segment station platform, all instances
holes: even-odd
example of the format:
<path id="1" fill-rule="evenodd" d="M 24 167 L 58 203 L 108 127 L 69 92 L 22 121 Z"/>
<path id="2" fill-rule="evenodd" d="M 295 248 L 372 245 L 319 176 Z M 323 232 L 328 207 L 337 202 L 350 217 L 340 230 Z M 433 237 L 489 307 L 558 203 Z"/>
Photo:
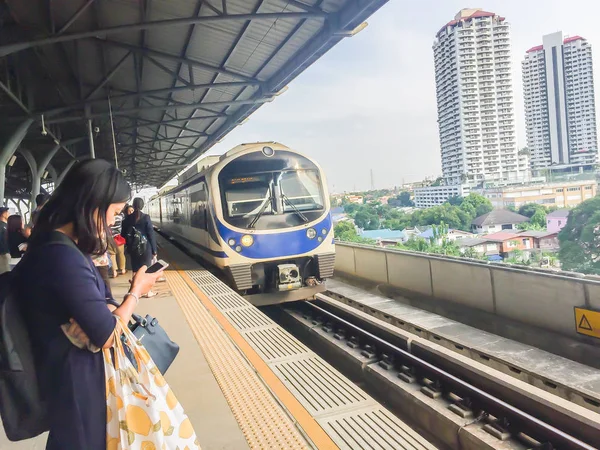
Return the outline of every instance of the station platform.
<path id="1" fill-rule="evenodd" d="M 180 353 L 165 377 L 190 418 L 203 449 L 233 449 L 256 448 L 283 449 L 317 448 L 322 449 L 436 449 L 434 445 L 394 415 L 278 325 L 169 242 L 159 237 L 159 256 L 171 264 L 165 273 L 167 281 L 156 285 L 157 296 L 141 300 L 137 313 L 155 316 L 172 339 L 180 345 Z M 45 436 L 18 443 L 9 443 L 0 431 L 0 450 L 31 450 L 44 448 Z M 120 276 L 112 281 L 113 295 L 118 299 L 127 291 L 129 276 Z"/>

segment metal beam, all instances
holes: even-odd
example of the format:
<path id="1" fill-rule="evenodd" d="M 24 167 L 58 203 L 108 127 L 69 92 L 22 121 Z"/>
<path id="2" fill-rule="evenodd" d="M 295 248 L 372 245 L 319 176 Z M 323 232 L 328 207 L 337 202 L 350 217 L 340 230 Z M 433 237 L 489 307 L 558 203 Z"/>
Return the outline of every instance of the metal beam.
<path id="1" fill-rule="evenodd" d="M 310 12 L 319 13 L 323 13 L 323 10 L 317 7 L 318 6 L 313 6 L 309 5 L 297 0 L 287 0 L 287 4 L 291 6 L 294 6 L 305 11 Z"/>
<path id="2" fill-rule="evenodd" d="M 96 41 L 103 44 L 128 50 L 133 52 L 151 56 L 175 62 L 194 66 L 209 71 L 223 74 L 246 81 L 258 82 L 259 80 L 254 79 L 245 75 L 195 60 L 185 57 L 178 56 L 172 54 L 133 45 L 115 41 L 97 38 Z"/>
<path id="3" fill-rule="evenodd" d="M 323 19 L 328 15 L 323 12 L 291 12 L 289 13 L 234 14 L 170 19 L 153 21 L 135 24 L 120 25 L 101 29 L 49 37 L 23 42 L 8 44 L 0 46 L 0 56 L 5 56 L 9 54 L 30 48 L 63 42 L 67 42 L 87 38 L 144 30 L 162 27 L 166 27 L 187 26 L 197 24 L 211 23 L 223 21 L 236 21 L 259 20 L 274 21 L 278 19 L 303 19 L 312 18 Z"/>
<path id="4" fill-rule="evenodd" d="M 61 35 L 80 17 L 95 0 L 88 0 L 85 4 L 81 6 L 61 28 L 61 29 L 56 32 L 56 35 Z"/>
<path id="5" fill-rule="evenodd" d="M 121 58 L 121 59 L 98 84 L 88 95 L 85 100 L 86 102 L 89 100 L 105 86 L 108 81 L 114 76 L 123 65 L 132 53 L 128 51 L 128 53 Z M 101 99 L 104 101 L 106 99 Z"/>
<path id="6" fill-rule="evenodd" d="M 199 133 L 192 136 L 181 136 L 164 138 L 156 139 L 152 139 L 143 141 L 141 140 L 136 143 L 124 144 L 120 145 L 120 149 L 121 148 L 133 147 L 137 145 L 148 144 L 154 144 L 158 142 L 170 142 L 174 140 L 181 140 L 190 138 L 193 139 L 200 137 L 204 137 L 208 135 L 205 133 Z M 145 137 L 148 138 L 152 138 L 149 136 L 138 136 L 141 138 Z"/>
<path id="7" fill-rule="evenodd" d="M 194 129 L 193 129 L 175 125 L 171 124 L 166 124 L 162 122 L 154 122 L 150 123 L 140 123 L 136 125 L 129 126 L 123 127 L 119 127 L 116 134 L 120 134 L 127 130 L 130 130 L 144 128 L 151 128 L 155 126 L 161 126 L 178 129 L 194 133 L 199 131 Z"/>
<path id="8" fill-rule="evenodd" d="M 146 106 L 135 108 L 124 109 L 119 111 L 115 111 L 114 116 L 119 113 L 128 114 L 145 111 L 166 110 L 173 110 L 185 108 L 197 108 L 215 106 L 223 107 L 224 106 L 238 106 L 250 104 L 254 104 L 271 102 L 274 98 L 258 98 L 260 99 L 227 101 L 218 101 L 201 103 L 185 104 L 164 105 Z M 87 117 L 82 116 L 72 116 L 70 117 L 59 118 L 46 121 L 47 124 L 65 123 L 75 121 L 83 120 Z M 106 111 L 105 112 L 95 113 L 88 116 L 90 118 L 96 118 L 108 116 L 110 112 Z M 182 118 L 183 122 L 188 119 Z"/>
<path id="9" fill-rule="evenodd" d="M 147 60 L 163 71 L 172 77 L 175 77 L 184 84 L 186 85 L 186 87 L 190 85 L 192 83 L 187 80 L 165 66 L 150 56 L 146 55 Z M 187 66 L 191 68 L 193 66 Z"/>
<path id="10" fill-rule="evenodd" d="M 5 85 L 1 80 L 0 82 L 0 89 L 2 89 L 13 102 L 18 106 L 29 116 L 32 114 L 30 112 L 26 105 L 24 105 L 20 99 L 11 91 L 9 87 Z"/>

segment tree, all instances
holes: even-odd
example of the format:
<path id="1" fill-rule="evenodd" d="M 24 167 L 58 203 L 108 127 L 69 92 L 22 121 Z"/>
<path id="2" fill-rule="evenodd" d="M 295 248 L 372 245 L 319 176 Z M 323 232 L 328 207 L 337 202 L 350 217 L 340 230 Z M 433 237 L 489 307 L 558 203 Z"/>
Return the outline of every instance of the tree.
<path id="1" fill-rule="evenodd" d="M 547 214 L 546 213 L 545 208 L 543 209 L 538 209 L 533 215 L 530 220 L 531 224 L 535 226 L 536 225 L 543 229 L 547 228 L 546 227 L 547 222 L 546 218 Z"/>
<path id="2" fill-rule="evenodd" d="M 375 240 L 364 238 L 358 235 L 354 225 L 348 221 L 342 221 L 335 225 L 334 230 L 334 234 L 335 238 L 341 241 L 361 243 L 368 244 L 375 244 Z"/>
<path id="3" fill-rule="evenodd" d="M 523 205 L 519 208 L 518 213 L 524 216 L 531 218 L 537 213 L 535 212 L 542 211 L 545 215 L 546 213 L 546 208 L 542 205 L 534 203 L 529 203 Z"/>
<path id="4" fill-rule="evenodd" d="M 380 228 L 380 220 L 378 215 L 365 208 L 363 208 L 357 212 L 354 218 L 356 226 L 362 229 L 367 230 L 375 230 Z"/>
<path id="5" fill-rule="evenodd" d="M 470 205 L 475 211 L 475 216 L 473 217 L 477 217 L 490 212 L 494 209 L 489 199 L 479 194 L 475 193 L 471 193 L 465 197 L 461 205 L 461 209 L 464 205 L 465 209 Z"/>
<path id="6" fill-rule="evenodd" d="M 399 205 L 403 207 L 410 207 L 414 206 L 414 202 L 411 200 L 411 196 L 410 192 L 406 191 L 404 191 L 399 194 L 397 198 L 399 202 Z"/>
<path id="7" fill-rule="evenodd" d="M 559 234 L 560 248 L 559 255 L 563 270 L 580 272 L 590 274 L 600 274 L 600 197 L 596 197 L 583 202 L 571 211 L 566 224 Z"/>
<path id="8" fill-rule="evenodd" d="M 455 206 L 459 206 L 463 203 L 464 199 L 462 196 L 460 196 L 456 195 L 458 196 L 453 196 L 448 198 L 447 202 L 451 205 Z"/>

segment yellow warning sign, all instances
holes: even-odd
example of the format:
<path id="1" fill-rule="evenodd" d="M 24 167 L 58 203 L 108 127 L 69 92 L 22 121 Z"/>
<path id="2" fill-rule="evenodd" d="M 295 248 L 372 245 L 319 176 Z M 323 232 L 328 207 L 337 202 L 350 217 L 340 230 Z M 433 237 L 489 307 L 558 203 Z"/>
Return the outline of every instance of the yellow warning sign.
<path id="1" fill-rule="evenodd" d="M 575 317 L 576 331 L 579 333 L 598 338 L 600 338 L 600 311 L 595 311 L 579 308 L 575 308 Z"/>

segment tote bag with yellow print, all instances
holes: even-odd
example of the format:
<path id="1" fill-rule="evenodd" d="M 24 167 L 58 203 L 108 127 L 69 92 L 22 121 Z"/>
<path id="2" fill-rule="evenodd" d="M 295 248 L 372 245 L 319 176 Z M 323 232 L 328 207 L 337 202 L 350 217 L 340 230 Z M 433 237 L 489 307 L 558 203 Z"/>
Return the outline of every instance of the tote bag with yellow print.
<path id="1" fill-rule="evenodd" d="M 113 349 L 114 361 L 110 349 L 104 349 L 107 404 L 107 450 L 200 450 L 196 435 L 189 419 L 148 353 L 131 332 L 121 321 L 117 320 Z M 121 335 L 125 335 L 127 345 L 136 359 L 139 370 L 135 369 L 127 357 L 120 338 Z"/>

